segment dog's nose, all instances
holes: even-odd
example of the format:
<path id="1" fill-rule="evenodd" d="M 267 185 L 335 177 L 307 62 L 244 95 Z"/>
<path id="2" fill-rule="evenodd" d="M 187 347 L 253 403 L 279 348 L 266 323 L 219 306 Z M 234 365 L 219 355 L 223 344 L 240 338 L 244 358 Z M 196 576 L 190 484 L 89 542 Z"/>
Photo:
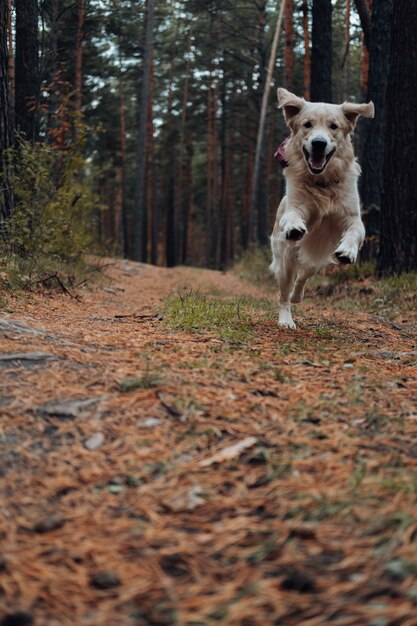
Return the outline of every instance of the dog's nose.
<path id="1" fill-rule="evenodd" d="M 324 152 L 326 148 L 328 143 L 326 139 L 322 137 L 318 137 L 314 138 L 311 143 L 313 151 L 316 152 Z"/>

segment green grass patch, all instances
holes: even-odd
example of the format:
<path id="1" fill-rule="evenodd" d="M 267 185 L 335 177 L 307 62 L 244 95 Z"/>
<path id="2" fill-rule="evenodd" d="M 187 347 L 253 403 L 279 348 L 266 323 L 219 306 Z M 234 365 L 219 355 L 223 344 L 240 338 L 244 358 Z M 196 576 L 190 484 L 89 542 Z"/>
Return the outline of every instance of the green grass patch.
<path id="1" fill-rule="evenodd" d="M 167 324 L 171 327 L 180 330 L 191 332 L 213 332 L 221 338 L 227 340 L 242 342 L 247 340 L 251 334 L 252 326 L 251 318 L 247 310 L 248 304 L 239 298 L 229 299 L 214 298 L 191 290 L 184 293 L 179 293 L 167 300 L 164 311 Z"/>

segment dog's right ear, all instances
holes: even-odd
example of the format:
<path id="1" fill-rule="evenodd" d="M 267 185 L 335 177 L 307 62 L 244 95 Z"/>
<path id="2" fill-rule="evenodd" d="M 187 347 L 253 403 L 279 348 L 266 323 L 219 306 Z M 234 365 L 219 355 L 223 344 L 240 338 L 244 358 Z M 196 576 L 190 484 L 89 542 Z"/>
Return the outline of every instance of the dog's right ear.
<path id="1" fill-rule="evenodd" d="M 283 109 L 285 119 L 286 123 L 290 126 L 292 119 L 301 111 L 305 104 L 304 98 L 301 98 L 283 88 L 278 88 L 277 93 L 278 97 L 279 107 Z"/>

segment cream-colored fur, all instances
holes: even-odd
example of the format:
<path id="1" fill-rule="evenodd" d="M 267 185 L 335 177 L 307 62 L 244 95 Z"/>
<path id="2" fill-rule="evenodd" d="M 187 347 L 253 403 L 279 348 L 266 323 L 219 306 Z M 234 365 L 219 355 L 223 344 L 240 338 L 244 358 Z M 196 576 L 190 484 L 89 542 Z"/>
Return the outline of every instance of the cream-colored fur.
<path id="1" fill-rule="evenodd" d="M 286 179 L 286 193 L 279 206 L 271 239 L 273 258 L 270 268 L 277 278 L 279 290 L 279 324 L 295 329 L 291 313 L 291 302 L 299 302 L 303 299 L 304 286 L 308 278 L 329 263 L 335 262 L 335 256 L 341 263 L 354 263 L 364 239 L 365 232 L 360 213 L 360 202 L 357 187 L 360 168 L 355 158 L 350 136 L 359 115 L 374 117 L 374 106 L 372 102 L 365 104 L 344 103 L 340 105 L 308 102 L 281 88 L 278 92 L 279 107 L 283 109 L 286 122 L 292 132 L 285 150 L 285 157 L 288 164 L 284 171 Z"/>

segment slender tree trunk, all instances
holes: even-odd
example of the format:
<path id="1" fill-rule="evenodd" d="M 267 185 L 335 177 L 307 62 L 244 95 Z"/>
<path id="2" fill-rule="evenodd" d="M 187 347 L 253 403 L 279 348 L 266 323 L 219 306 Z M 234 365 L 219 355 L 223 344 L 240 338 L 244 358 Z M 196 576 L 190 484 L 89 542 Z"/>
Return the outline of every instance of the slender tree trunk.
<path id="1" fill-rule="evenodd" d="M 389 77 L 386 95 L 387 118 L 385 140 L 385 153 L 383 173 L 384 184 L 381 205 L 381 225 L 380 248 L 377 267 L 379 274 L 395 274 L 417 270 L 417 186 L 415 180 L 417 169 L 417 119 L 415 108 L 417 97 L 417 81 L 413 80 L 417 64 L 417 42 L 415 34 L 415 26 L 417 22 L 417 3 L 406 0 L 394 0 L 393 5 L 392 32 Z"/>
<path id="2" fill-rule="evenodd" d="M 313 0 L 312 9 L 312 46 L 311 69 L 311 100 L 314 102 L 332 102 L 332 4 L 331 0 Z"/>
<path id="3" fill-rule="evenodd" d="M 176 208 L 176 214 L 181 217 L 182 232 L 180 240 L 178 241 L 179 251 L 179 255 L 181 262 L 185 262 L 184 251 L 187 247 L 186 240 L 186 228 L 187 230 L 186 217 L 187 207 L 184 201 L 183 184 L 185 149 L 186 128 L 187 116 L 187 109 L 190 74 L 190 56 L 189 54 L 192 43 L 192 31 L 191 27 L 188 36 L 187 57 L 185 69 L 184 84 L 182 92 L 181 122 L 180 127 L 179 147 L 178 170 L 177 197 Z"/>
<path id="4" fill-rule="evenodd" d="M 154 143 L 153 134 L 154 130 L 153 125 L 153 102 L 154 80 L 154 73 L 153 54 L 152 52 L 150 79 L 150 97 L 148 109 L 147 129 L 146 150 L 147 157 L 146 170 L 146 213 L 147 217 L 146 221 L 147 233 L 147 247 L 143 260 L 147 262 L 149 259 L 152 263 L 156 255 L 156 251 L 153 250 L 153 231 L 156 219 L 155 214 L 154 174 Z"/>
<path id="5" fill-rule="evenodd" d="M 75 109 L 78 119 L 81 115 L 82 97 L 83 73 L 83 50 L 84 26 L 84 0 L 78 0 L 78 22 L 77 29 L 76 48 L 75 71 Z"/>
<path id="6" fill-rule="evenodd" d="M 369 0 L 354 0 L 359 16 L 361 23 L 364 39 L 364 43 L 369 51 L 371 36 L 371 22 L 369 10 Z M 375 0 L 378 2 L 380 0 Z"/>
<path id="7" fill-rule="evenodd" d="M 310 100 L 310 92 L 311 70 L 311 52 L 310 47 L 309 24 L 308 16 L 309 16 L 308 4 L 308 0 L 303 0 L 302 8 L 303 16 L 302 22 L 303 26 L 304 52 L 304 97 L 306 100 Z"/>
<path id="8" fill-rule="evenodd" d="M 166 166 L 164 171 L 165 181 L 163 186 L 166 190 L 165 203 L 166 214 L 165 227 L 165 237 L 166 265 L 171 268 L 177 264 L 177 223 L 175 213 L 175 172 L 172 166 L 175 158 L 173 146 L 173 122 L 174 122 L 172 113 L 173 105 L 173 87 L 174 61 L 176 53 L 175 44 L 172 48 L 168 82 L 169 88 L 167 102 L 167 121 L 165 125 L 165 142 L 168 147 L 166 157 Z"/>
<path id="9" fill-rule="evenodd" d="M 191 133 L 187 133 L 185 140 L 186 143 L 185 148 L 185 179 L 186 184 L 185 187 L 183 216 L 184 222 L 183 227 L 184 229 L 181 255 L 183 263 L 187 263 L 189 259 L 190 237 L 191 228 L 190 227 L 190 220 L 192 217 L 192 167 L 193 145 Z"/>
<path id="10" fill-rule="evenodd" d="M 38 106 L 40 93 L 39 74 L 38 14 L 37 0 L 15 0 L 16 20 L 16 48 L 15 71 L 15 120 L 16 126 L 30 142 L 37 141 L 38 133 Z"/>
<path id="11" fill-rule="evenodd" d="M 14 135 L 14 122 L 15 114 L 14 116 L 15 102 L 15 67 L 14 58 L 13 41 L 12 18 L 12 0 L 8 0 L 8 52 L 9 58 L 8 62 L 9 92 L 9 117 L 12 136 Z"/>
<path id="12" fill-rule="evenodd" d="M 369 52 L 370 56 L 369 63 L 368 98 L 374 102 L 375 108 L 375 116 L 373 120 L 363 119 L 361 123 L 361 130 L 363 138 L 363 152 L 360 160 L 363 172 L 360 180 L 361 196 L 363 207 L 363 215 L 367 235 L 367 239 L 361 253 L 361 259 L 368 259 L 374 255 L 374 242 L 379 230 L 379 213 L 383 180 L 382 171 L 384 159 L 386 119 L 386 98 L 391 42 L 391 27 L 393 7 L 393 0 L 376 0 L 373 7 L 372 16 L 372 32 Z"/>
<path id="13" fill-rule="evenodd" d="M 350 0 L 346 0 L 345 27 L 345 51 L 342 65 L 344 74 L 344 97 L 346 101 L 349 97 L 349 87 L 350 65 L 350 19 L 351 7 Z"/>
<path id="14" fill-rule="evenodd" d="M 254 241 L 254 229 L 256 210 L 258 207 L 258 239 L 261 244 L 267 243 L 268 239 L 267 208 L 267 201 L 264 197 L 260 203 L 259 201 L 260 179 L 262 160 L 265 159 L 265 143 L 264 139 L 265 133 L 267 107 L 273 71 L 275 64 L 280 32 L 282 24 L 285 4 L 285 0 L 281 0 L 281 6 L 276 25 L 270 56 L 267 74 L 264 87 L 260 114 L 257 138 L 250 206 L 248 218 L 248 241 L 250 246 Z"/>
<path id="15" fill-rule="evenodd" d="M 8 69 L 9 65 L 7 36 L 9 20 L 8 11 L 8 4 L 6 0 L 0 0 L 0 30 L 6 36 L 2 36 L 0 40 L 0 184 L 2 189 L 0 195 L 0 233 L 2 233 L 4 223 L 12 214 L 14 202 L 9 155 L 7 154 L 7 150 L 11 148 L 12 142 L 12 137 L 9 113 L 9 82 Z"/>
<path id="16" fill-rule="evenodd" d="M 362 39 L 361 56 L 361 65 L 360 84 L 363 98 L 365 101 L 367 97 L 368 87 L 369 60 L 369 49 L 371 41 L 371 35 L 369 33 L 365 36 L 365 32 L 364 30 Z M 371 11 L 372 5 L 372 0 L 366 0 L 367 12 L 369 17 Z M 365 42 L 365 38 L 366 36 L 366 44 Z"/>
<path id="17" fill-rule="evenodd" d="M 216 263 L 216 240 L 218 229 L 216 209 L 217 205 L 218 162 L 217 157 L 218 144 L 217 129 L 218 89 L 217 80 L 210 72 L 209 82 L 207 110 L 208 111 L 207 166 L 207 190 L 206 213 L 206 262 L 209 267 L 215 267 Z"/>
<path id="18" fill-rule="evenodd" d="M 293 19 L 294 9 L 294 0 L 285 0 L 285 40 L 284 63 L 284 85 L 290 92 L 293 88 L 293 77 L 294 55 L 294 46 L 295 40 Z"/>
<path id="19" fill-rule="evenodd" d="M 116 231 L 117 241 L 119 242 L 121 251 L 126 255 L 128 251 L 126 247 L 127 241 L 127 222 L 125 196 L 126 166 L 126 113 L 125 96 L 121 85 L 120 84 L 119 109 L 120 139 L 120 155 L 119 174 L 120 196 L 120 208 L 118 216 L 117 214 Z"/>
<path id="20" fill-rule="evenodd" d="M 153 45 L 153 38 L 155 7 L 155 0 L 147 0 L 147 16 L 146 25 L 144 65 L 142 81 L 139 116 L 136 158 L 136 168 L 134 198 L 133 213 L 133 238 L 132 255 L 134 260 L 142 261 L 146 252 L 146 231 L 145 227 L 146 217 L 146 192 L 145 194 L 146 184 L 145 178 L 146 170 L 146 141 L 147 121 L 150 96 L 150 86 L 151 60 Z"/>

